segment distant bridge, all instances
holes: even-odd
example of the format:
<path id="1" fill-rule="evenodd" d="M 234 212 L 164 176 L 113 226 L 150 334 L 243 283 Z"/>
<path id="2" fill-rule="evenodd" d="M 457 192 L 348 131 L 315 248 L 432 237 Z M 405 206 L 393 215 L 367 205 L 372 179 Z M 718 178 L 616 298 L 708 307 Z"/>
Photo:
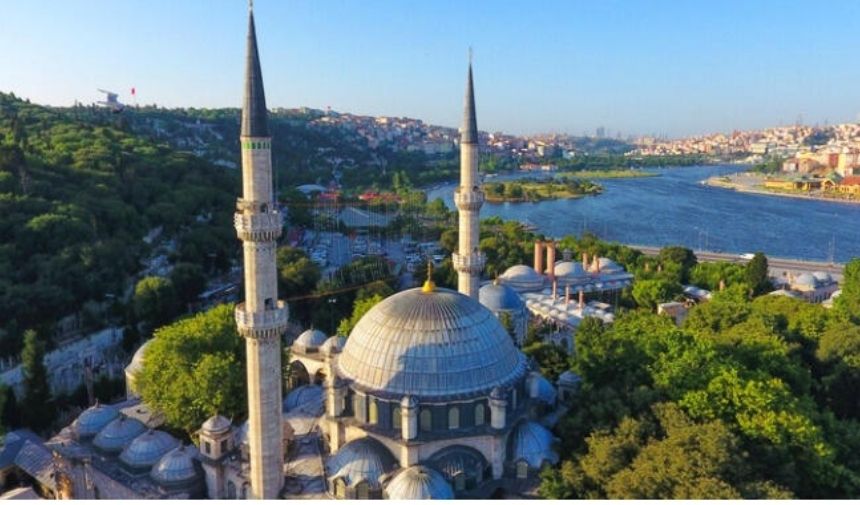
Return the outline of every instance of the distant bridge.
<path id="1" fill-rule="evenodd" d="M 781 276 L 785 272 L 795 273 L 820 271 L 829 273 L 834 276 L 837 280 L 841 280 L 844 264 L 773 257 L 768 256 L 768 265 L 772 276 Z M 741 264 L 746 264 L 750 259 L 743 258 L 738 254 L 707 251 L 693 251 L 699 261 L 708 262 L 724 261 Z M 657 256 L 662 247 L 627 244 L 628 247 L 637 249 L 649 256 Z"/>

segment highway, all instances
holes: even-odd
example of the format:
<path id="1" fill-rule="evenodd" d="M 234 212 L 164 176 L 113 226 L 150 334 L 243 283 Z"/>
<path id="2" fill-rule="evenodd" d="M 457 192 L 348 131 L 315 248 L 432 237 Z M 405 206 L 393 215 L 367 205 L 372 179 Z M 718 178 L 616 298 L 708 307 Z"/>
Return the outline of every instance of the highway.
<path id="1" fill-rule="evenodd" d="M 768 257 L 768 265 L 772 277 L 781 277 L 788 273 L 796 273 L 821 271 L 831 274 L 836 280 L 841 281 L 844 264 L 801 260 L 785 258 Z M 706 251 L 693 251 L 700 262 L 726 261 L 745 265 L 749 260 L 742 258 L 737 254 Z M 658 256 L 661 247 L 626 244 L 630 247 L 637 249 L 650 256 Z"/>

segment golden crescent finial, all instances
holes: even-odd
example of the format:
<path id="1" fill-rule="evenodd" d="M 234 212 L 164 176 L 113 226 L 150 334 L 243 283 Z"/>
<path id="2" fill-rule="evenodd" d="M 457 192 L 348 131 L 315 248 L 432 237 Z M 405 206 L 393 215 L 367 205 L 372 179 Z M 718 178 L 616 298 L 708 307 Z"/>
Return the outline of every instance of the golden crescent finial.
<path id="1" fill-rule="evenodd" d="M 433 269 L 433 265 L 432 261 L 428 260 L 427 274 L 427 278 L 422 288 L 422 292 L 426 293 L 430 293 L 435 291 L 435 284 L 432 279 Z"/>

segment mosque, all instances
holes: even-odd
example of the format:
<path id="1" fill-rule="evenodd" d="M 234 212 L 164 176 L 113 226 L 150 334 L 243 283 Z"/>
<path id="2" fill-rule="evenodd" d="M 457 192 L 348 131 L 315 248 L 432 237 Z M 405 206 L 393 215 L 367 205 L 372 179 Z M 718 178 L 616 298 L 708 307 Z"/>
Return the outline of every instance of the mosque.
<path id="1" fill-rule="evenodd" d="M 134 375 L 145 365 L 145 344 L 128 367 L 128 400 L 114 405 L 93 405 L 47 443 L 22 429 L 0 448 L 0 479 L 15 472 L 27 474 L 55 496 L 65 498 L 243 498 L 272 499 L 281 497 L 422 499 L 479 498 L 530 494 L 534 491 L 541 468 L 559 462 L 550 429 L 564 407 L 555 388 L 520 351 L 497 315 L 508 311 L 523 334 L 528 316 L 523 294 L 543 291 L 545 284 L 579 287 L 600 280 L 593 274 L 562 274 L 565 266 L 550 263 L 548 274 L 537 269 L 520 276 L 515 266 L 497 281 L 480 286 L 485 258 L 478 248 L 479 213 L 484 200 L 478 177 L 478 138 L 472 69 L 469 63 L 461 139 L 461 179 L 454 198 L 459 211 L 459 246 L 452 260 L 458 275 L 458 291 L 437 287 L 432 283 L 392 295 L 369 310 L 346 339 L 308 329 L 291 346 L 292 361 L 305 369 L 307 385 L 293 387 L 285 399 L 282 393 L 281 339 L 287 327 L 288 307 L 278 299 L 274 251 L 283 224 L 272 194 L 271 141 L 252 10 L 249 14 L 245 87 L 241 129 L 243 196 L 238 200 L 234 226 L 243 243 L 245 300 L 236 306 L 236 323 L 247 349 L 248 419 L 241 426 L 215 414 L 197 432 L 198 445 L 185 444 L 160 428 L 163 419 L 136 398 Z M 568 373 L 558 382 L 564 399 L 577 382 Z M 608 275 L 609 265 L 596 263 Z"/>

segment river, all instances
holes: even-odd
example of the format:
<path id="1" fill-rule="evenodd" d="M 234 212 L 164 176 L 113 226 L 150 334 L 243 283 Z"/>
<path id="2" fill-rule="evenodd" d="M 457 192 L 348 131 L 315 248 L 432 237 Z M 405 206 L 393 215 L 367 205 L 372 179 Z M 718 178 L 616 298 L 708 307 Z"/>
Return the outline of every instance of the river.
<path id="1" fill-rule="evenodd" d="M 740 253 L 762 251 L 771 256 L 804 260 L 830 261 L 843 262 L 860 255 L 860 205 L 854 204 L 743 193 L 701 185 L 701 181 L 713 175 L 738 172 L 739 166 L 703 166 L 657 169 L 658 177 L 599 180 L 604 189 L 603 194 L 584 198 L 524 203 L 484 204 L 481 216 L 497 216 L 534 225 L 542 233 L 555 237 L 590 231 L 605 240 L 652 246 L 680 244 L 697 250 Z M 453 183 L 432 188 L 427 195 L 431 199 L 440 197 L 453 209 Z"/>

